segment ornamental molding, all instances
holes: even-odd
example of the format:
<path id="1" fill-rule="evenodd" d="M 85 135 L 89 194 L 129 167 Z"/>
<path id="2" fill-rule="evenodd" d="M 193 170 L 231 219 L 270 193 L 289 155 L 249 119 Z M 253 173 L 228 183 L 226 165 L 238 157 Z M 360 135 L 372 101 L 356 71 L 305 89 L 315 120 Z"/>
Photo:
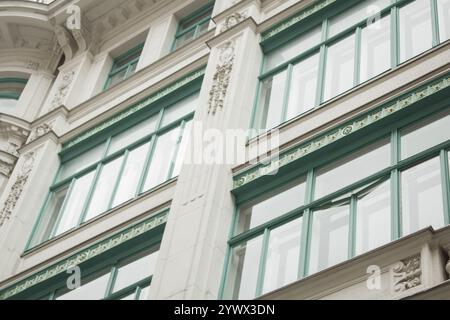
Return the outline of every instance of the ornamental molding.
<path id="1" fill-rule="evenodd" d="M 236 12 L 226 17 L 225 21 L 222 26 L 221 28 L 221 32 L 224 32 L 233 27 L 247 18 L 247 14 L 246 13 L 242 13 Z"/>
<path id="2" fill-rule="evenodd" d="M 421 258 L 420 254 L 408 258 L 403 260 L 402 260 L 394 265 L 391 270 L 392 272 L 392 276 L 393 292 L 397 293 L 401 293 L 409 290 L 418 286 L 422 284 L 422 277 Z"/>
<path id="3" fill-rule="evenodd" d="M 143 100 L 137 104 L 93 128 L 88 130 L 72 140 L 67 143 L 63 146 L 62 151 L 66 151 L 66 150 L 71 148 L 85 140 L 102 131 L 129 117 L 135 113 L 149 106 L 149 105 L 158 101 L 177 90 L 195 80 L 203 76 L 205 72 L 203 68 L 197 71 L 192 74 L 165 88 L 153 95 Z"/>
<path id="4" fill-rule="evenodd" d="M 447 75 L 442 78 L 420 87 L 369 112 L 355 119 L 327 132 L 300 145 L 285 151 L 281 153 L 280 157 L 266 165 L 260 164 L 250 168 L 241 173 L 237 173 L 234 178 L 234 190 L 256 180 L 306 156 L 326 146 L 350 135 L 404 109 L 409 107 L 415 103 L 440 91 L 450 87 L 450 75 Z"/>
<path id="5" fill-rule="evenodd" d="M 263 32 L 261 39 L 261 43 L 269 39 L 283 31 L 307 18 L 320 11 L 326 7 L 337 2 L 337 0 L 323 0 L 316 4 L 310 6 L 306 8 L 299 13 L 289 18 L 285 21 L 279 24 L 265 32 Z"/>
<path id="6" fill-rule="evenodd" d="M 108 251 L 133 239 L 167 222 L 168 211 L 163 213 L 155 215 L 150 218 L 101 241 L 62 260 L 22 280 L 0 292 L 0 300 L 5 300 L 22 292 L 32 287 L 48 280 L 62 273 L 65 273 L 68 269 L 83 263 Z"/>
<path id="7" fill-rule="evenodd" d="M 26 185 L 33 168 L 39 149 L 26 153 L 24 156 L 24 161 L 21 170 L 17 176 L 15 181 L 11 188 L 10 192 L 4 204 L 2 211 L 0 211 L 0 227 L 2 227 L 10 218 L 21 196 Z"/>
<path id="8" fill-rule="evenodd" d="M 69 88 L 73 80 L 75 75 L 75 71 L 71 69 L 71 71 L 66 72 L 62 75 L 62 79 L 57 89 L 57 91 L 51 103 L 51 110 L 52 110 L 64 104 L 64 100 L 68 94 Z"/>
<path id="9" fill-rule="evenodd" d="M 38 126 L 33 130 L 27 143 L 30 143 L 34 141 L 48 133 L 53 130 L 53 126 L 54 124 L 53 122 L 51 123 L 44 123 Z"/>
<path id="10" fill-rule="evenodd" d="M 230 78 L 233 67 L 235 56 L 235 45 L 234 41 L 228 41 L 220 48 L 219 59 L 213 79 L 212 87 L 209 93 L 208 110 L 208 114 L 215 115 L 218 109 L 223 109 L 225 100 L 227 93 L 229 85 Z"/>
<path id="11" fill-rule="evenodd" d="M 0 160 L 0 173 L 9 178 L 11 173 L 12 173 L 14 167 L 14 163 L 10 163 L 1 159 Z"/>

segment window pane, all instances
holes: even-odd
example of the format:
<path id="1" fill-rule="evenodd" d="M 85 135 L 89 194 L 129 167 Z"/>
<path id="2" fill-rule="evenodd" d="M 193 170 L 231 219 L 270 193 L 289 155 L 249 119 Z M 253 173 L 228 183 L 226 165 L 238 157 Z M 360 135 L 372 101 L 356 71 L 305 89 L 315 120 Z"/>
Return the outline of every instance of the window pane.
<path id="1" fill-rule="evenodd" d="M 192 122 L 188 122 L 185 126 L 183 133 L 182 138 L 177 155 L 177 157 L 174 166 L 172 177 L 175 177 L 179 175 L 184 159 L 186 155 L 188 145 L 190 137 L 191 132 Z"/>
<path id="2" fill-rule="evenodd" d="M 377 186 L 373 189 L 358 197 L 357 207 L 356 230 L 356 254 L 361 254 L 381 246 L 391 241 L 391 209 L 390 202 L 391 200 L 390 181 L 387 181 Z"/>
<path id="3" fill-rule="evenodd" d="M 390 68 L 391 61 L 390 32 L 390 16 L 386 16 L 381 20 L 362 29 L 361 38 L 361 63 L 360 68 L 361 72 L 359 81 L 364 82 L 382 73 Z"/>
<path id="4" fill-rule="evenodd" d="M 430 118 L 425 121 L 411 126 L 401 131 L 401 155 L 402 159 L 405 159 L 449 140 L 450 138 L 450 115 L 448 111 L 446 111 Z"/>
<path id="5" fill-rule="evenodd" d="M 443 42 L 449 39 L 450 39 L 450 0 L 438 0 L 437 3 L 438 7 L 439 25 L 440 40 Z"/>
<path id="6" fill-rule="evenodd" d="M 264 284 L 263 293 L 266 293 L 275 290 L 295 281 L 298 279 L 300 244 L 300 239 L 302 224 L 302 217 L 285 225 L 271 231 L 269 240 L 267 258 L 266 262 Z"/>
<path id="7" fill-rule="evenodd" d="M 326 166 L 318 170 L 317 174 L 315 190 L 315 199 L 318 199 L 333 192 L 337 191 L 342 188 L 380 171 L 390 165 L 390 147 L 389 140 L 386 139 L 356 152 L 350 156 L 345 157 L 334 163 Z"/>
<path id="8" fill-rule="evenodd" d="M 430 1 L 418 0 L 411 3 L 399 9 L 400 41 L 400 60 L 403 62 L 431 48 L 432 46 L 432 31 L 431 14 Z"/>
<path id="9" fill-rule="evenodd" d="M 149 169 L 147 177 L 144 188 L 144 192 L 168 180 L 169 175 L 170 165 L 175 153 L 177 142 L 179 135 L 179 127 L 164 134 L 157 138 L 156 145 Z"/>
<path id="10" fill-rule="evenodd" d="M 306 184 L 305 179 L 303 178 L 284 187 L 283 190 L 277 190 L 275 194 L 268 195 L 262 200 L 258 200 L 258 202 L 243 206 L 240 210 L 239 226 L 237 232 L 240 233 L 258 226 L 275 218 L 291 211 L 304 205 Z"/>
<path id="11" fill-rule="evenodd" d="M 331 37 L 362 21 L 364 19 L 372 16 L 386 7 L 391 4 L 391 0 L 366 0 L 361 3 L 356 5 L 330 20 L 329 33 L 329 37 Z"/>
<path id="12" fill-rule="evenodd" d="M 195 29 L 192 29 L 192 30 L 184 34 L 176 39 L 175 45 L 175 49 L 183 46 L 194 39 L 195 33 Z"/>
<path id="13" fill-rule="evenodd" d="M 318 74 L 319 56 L 315 55 L 305 60 L 294 66 L 293 70 L 287 114 L 287 118 L 290 119 L 309 110 L 315 106 L 315 95 L 317 87 Z"/>
<path id="14" fill-rule="evenodd" d="M 228 299 L 239 299 L 243 300 L 255 298 L 258 274 L 262 245 L 262 235 L 256 238 L 251 240 L 246 243 L 239 245 L 232 249 L 228 271 L 228 286 L 226 291 L 229 296 Z"/>
<path id="15" fill-rule="evenodd" d="M 259 113 L 258 118 L 256 121 L 256 127 L 261 128 L 270 129 L 279 125 L 282 121 L 282 111 L 285 87 L 286 83 L 286 71 L 284 71 L 261 82 L 261 84 L 259 103 Z"/>
<path id="16" fill-rule="evenodd" d="M 150 143 L 148 143 L 130 152 L 127 159 L 122 176 L 118 186 L 112 206 L 114 207 L 127 201 L 135 197 L 137 190 L 140 178 L 143 171 L 146 158 L 149 151 Z"/>
<path id="17" fill-rule="evenodd" d="M 108 87 L 112 87 L 117 84 L 123 81 L 125 78 L 127 72 L 127 68 L 124 68 L 124 69 L 111 76 L 109 82 Z"/>
<path id="18" fill-rule="evenodd" d="M 145 279 L 150 276 L 153 275 L 158 255 L 158 251 L 155 252 L 150 253 L 146 253 L 146 256 L 141 257 L 134 261 L 126 263 L 126 264 L 118 268 L 114 286 L 113 292 L 117 292 L 140 281 Z"/>
<path id="19" fill-rule="evenodd" d="M 339 263 L 348 259 L 348 243 L 349 221 L 349 205 L 343 205 L 341 206 L 333 207 L 326 209 L 317 211 L 313 213 L 312 233 L 310 255 L 309 275 Z"/>
<path id="20" fill-rule="evenodd" d="M 435 158 L 401 173 L 402 191 L 402 215 L 403 235 L 409 234 L 431 225 L 434 229 L 438 229 L 444 226 L 443 202 L 441 181 L 440 162 L 439 158 Z"/>
<path id="21" fill-rule="evenodd" d="M 289 42 L 281 47 L 267 54 L 266 57 L 264 69 L 266 71 L 270 70 L 283 63 L 286 62 L 320 43 L 321 37 L 321 26 L 314 29 Z"/>
<path id="22" fill-rule="evenodd" d="M 85 220 L 87 221 L 107 211 L 114 187 L 119 173 L 120 167 L 123 161 L 123 156 L 103 166 L 99 177 L 97 182 L 95 186 L 95 190 L 93 194 Z"/>
<path id="23" fill-rule="evenodd" d="M 73 187 L 72 191 L 70 193 L 70 198 L 66 200 L 65 206 L 63 210 L 60 214 L 59 222 L 55 231 L 55 236 L 63 233 L 77 226 L 90 189 L 95 173 L 94 171 L 76 180 Z"/>
<path id="24" fill-rule="evenodd" d="M 105 143 L 103 143 L 81 154 L 75 158 L 64 163 L 61 167 L 59 175 L 57 181 L 61 181 L 67 178 L 97 162 L 101 160 L 102 157 L 105 150 Z"/>
<path id="25" fill-rule="evenodd" d="M 198 37 L 207 32 L 208 30 L 209 25 L 210 21 L 211 20 L 209 20 L 205 22 L 200 25 L 197 32 L 197 37 Z"/>
<path id="26" fill-rule="evenodd" d="M 164 112 L 163 120 L 162 123 L 162 127 L 172 123 L 191 113 L 196 110 L 198 99 L 198 93 L 190 96 L 186 98 L 181 100 L 168 108 Z"/>
<path id="27" fill-rule="evenodd" d="M 93 279 L 86 280 L 82 279 L 82 285 L 78 288 L 63 294 L 57 297 L 56 300 L 99 300 L 105 297 L 106 290 L 110 274 L 108 269 L 101 273 L 103 274 L 97 276 Z"/>
<path id="28" fill-rule="evenodd" d="M 118 151 L 143 138 L 150 135 L 154 132 L 158 116 L 154 116 L 150 118 L 131 127 L 125 131 L 117 135 L 112 138 L 110 148 L 109 146 L 108 154 L 110 155 L 117 151 Z"/>
<path id="29" fill-rule="evenodd" d="M 355 36 L 352 35 L 329 47 L 328 49 L 326 67 L 324 101 L 328 100 L 352 88 L 354 83 L 354 68 L 355 46 Z"/>

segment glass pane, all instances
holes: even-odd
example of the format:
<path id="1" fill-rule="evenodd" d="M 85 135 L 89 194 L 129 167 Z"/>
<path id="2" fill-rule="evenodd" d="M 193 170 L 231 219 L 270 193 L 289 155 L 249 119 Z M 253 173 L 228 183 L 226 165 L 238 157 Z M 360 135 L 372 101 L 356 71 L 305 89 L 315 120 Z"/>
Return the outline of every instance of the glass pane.
<path id="1" fill-rule="evenodd" d="M 354 6 L 348 10 L 341 14 L 331 19 L 330 18 L 329 34 L 329 38 L 360 22 L 366 18 L 373 16 L 377 13 L 391 4 L 391 0 L 366 0 L 361 3 Z"/>
<path id="2" fill-rule="evenodd" d="M 148 172 L 144 188 L 144 192 L 168 180 L 170 167 L 172 159 L 174 158 L 174 154 L 176 150 L 176 147 L 179 136 L 180 129 L 176 128 L 162 135 L 157 138 L 156 145 Z"/>
<path id="3" fill-rule="evenodd" d="M 191 113 L 196 110 L 198 99 L 198 93 L 190 96 L 178 102 L 166 109 L 165 109 L 162 123 L 161 125 L 162 127 L 172 123 Z"/>
<path id="4" fill-rule="evenodd" d="M 450 39 L 450 0 L 438 0 L 437 2 L 438 10 L 439 28 L 440 38 L 441 42 L 443 42 L 449 39 Z"/>
<path id="5" fill-rule="evenodd" d="M 296 281 L 298 278 L 300 245 L 300 239 L 302 224 L 302 217 L 285 225 L 271 231 L 269 240 L 264 281 L 263 294 L 277 289 Z"/>
<path id="6" fill-rule="evenodd" d="M 143 171 L 147 155 L 150 147 L 150 143 L 148 143 L 130 152 L 127 159 L 122 176 L 117 189 L 113 203 L 112 207 L 119 205 L 135 197 L 138 187 L 139 181 Z"/>
<path id="7" fill-rule="evenodd" d="M 205 22 L 200 25 L 197 32 L 197 37 L 198 37 L 207 32 L 208 30 L 209 25 L 210 21 L 211 20 L 209 20 Z"/>
<path id="8" fill-rule="evenodd" d="M 356 230 L 356 254 L 361 254 L 381 246 L 391 241 L 391 208 L 390 204 L 391 198 L 390 181 L 387 181 L 377 186 L 373 189 L 358 197 L 357 207 Z"/>
<path id="9" fill-rule="evenodd" d="M 449 140 L 450 138 L 450 115 L 448 111 L 446 111 L 430 118 L 425 121 L 411 126 L 401 131 L 401 158 L 405 159 Z"/>
<path id="10" fill-rule="evenodd" d="M 175 49 L 183 46 L 193 40 L 195 36 L 195 28 L 190 31 L 177 38 L 175 44 Z"/>
<path id="11" fill-rule="evenodd" d="M 123 161 L 123 156 L 103 166 L 100 175 L 96 184 L 94 192 L 85 219 L 87 221 L 107 211 L 114 187 L 119 173 L 120 167 Z"/>
<path id="12" fill-rule="evenodd" d="M 403 62 L 431 48 L 432 46 L 432 31 L 431 14 L 430 1 L 418 0 L 411 3 L 399 9 L 400 42 L 400 60 Z"/>
<path id="13" fill-rule="evenodd" d="M 62 164 L 57 181 L 61 181 L 71 176 L 97 162 L 100 161 L 105 151 L 105 143 L 103 143 L 81 154 L 75 158 L 66 162 Z"/>
<path id="14" fill-rule="evenodd" d="M 262 241 L 262 235 L 243 244 L 237 246 L 232 249 L 228 271 L 228 284 L 226 292 L 230 296 L 226 298 L 245 300 L 255 298 L 260 258 L 261 257 Z"/>
<path id="15" fill-rule="evenodd" d="M 276 75 L 268 78 L 261 82 L 260 96 L 258 104 L 259 106 L 259 113 L 255 123 L 258 128 L 270 129 L 279 125 L 282 121 L 282 111 L 284 98 L 284 94 L 286 82 L 286 70 Z"/>
<path id="16" fill-rule="evenodd" d="M 141 289 L 141 293 L 140 291 L 139 298 L 137 299 L 142 300 L 147 300 L 148 298 L 149 291 L 150 289 L 150 285 L 146 286 L 142 288 Z"/>
<path id="17" fill-rule="evenodd" d="M 315 190 L 315 199 L 318 199 L 333 192 L 337 191 L 342 188 L 380 171 L 390 165 L 390 147 L 389 140 L 386 139 L 376 143 L 358 151 L 351 155 L 341 159 L 330 165 L 325 166 L 317 171 L 317 174 Z"/>
<path id="18" fill-rule="evenodd" d="M 177 155 L 172 175 L 172 177 L 175 177 L 179 175 L 184 159 L 186 155 L 187 149 L 189 142 L 191 132 L 192 122 L 188 122 L 185 126 L 183 133 L 182 138 Z"/>
<path id="19" fill-rule="evenodd" d="M 329 47 L 327 55 L 325 80 L 324 101 L 328 100 L 352 88 L 354 83 L 354 68 L 355 46 L 355 36 L 352 35 Z"/>
<path id="20" fill-rule="evenodd" d="M 0 98 L 0 107 L 3 108 L 13 108 L 17 105 L 18 101 L 19 100 L 14 99 L 2 98 Z"/>
<path id="21" fill-rule="evenodd" d="M 263 200 L 257 200 L 257 201 L 244 206 L 240 210 L 239 224 L 237 232 L 240 233 L 258 226 L 273 219 L 300 207 L 304 205 L 306 184 L 306 180 L 303 178 L 301 179 L 289 184 L 282 189 L 265 196 Z"/>
<path id="22" fill-rule="evenodd" d="M 363 29 L 361 35 L 361 50 L 360 81 L 364 82 L 380 74 L 389 69 L 391 65 L 390 28 L 390 16 L 387 16 L 377 22 Z"/>
<path id="23" fill-rule="evenodd" d="M 289 94 L 289 102 L 287 112 L 287 119 L 290 119 L 311 109 L 315 106 L 315 95 L 317 88 L 318 74 L 319 56 L 315 55 L 305 60 L 294 66 L 292 75 L 291 86 Z"/>
<path id="24" fill-rule="evenodd" d="M 113 137 L 109 148 L 108 153 L 110 155 L 130 145 L 151 134 L 155 131 L 155 128 L 158 116 L 154 116 L 150 118 L 131 127 L 125 131 Z"/>
<path id="25" fill-rule="evenodd" d="M 114 63 L 113 70 L 116 70 L 126 65 L 131 63 L 135 65 L 137 65 L 137 61 L 141 55 L 142 49 L 138 49 L 137 48 L 133 49 L 130 49 L 134 52 L 130 54 L 125 53 L 126 56 L 120 58 L 115 60 Z"/>
<path id="26" fill-rule="evenodd" d="M 440 162 L 439 158 L 435 158 L 401 173 L 402 191 L 402 217 L 403 235 L 407 235 L 414 232 L 427 227 L 431 225 L 434 229 L 438 229 L 444 227 L 444 217 L 440 166 Z"/>
<path id="27" fill-rule="evenodd" d="M 344 261 L 348 259 L 348 243 L 349 221 L 349 205 L 344 205 L 333 207 L 326 209 L 317 211 L 313 213 L 312 233 L 310 253 L 310 257 L 309 274 L 313 274 L 327 268 Z"/>
<path id="28" fill-rule="evenodd" d="M 98 276 L 93 279 L 86 280 L 82 279 L 81 286 L 78 288 L 58 296 L 55 300 L 99 300 L 105 297 L 106 290 L 110 274 L 109 271 L 106 270 L 101 273 L 103 274 Z"/>
<path id="29" fill-rule="evenodd" d="M 89 192 L 93 179 L 95 175 L 95 171 L 94 171 L 76 180 L 70 193 L 70 198 L 66 200 L 66 203 L 62 213 L 60 215 L 59 221 L 56 229 L 54 233 L 55 236 L 63 233 L 77 226 L 85 204 L 87 196 Z"/>
<path id="30" fill-rule="evenodd" d="M 127 73 L 127 68 L 124 68 L 124 69 L 118 72 L 111 76 L 110 75 L 108 87 L 112 87 L 117 84 L 123 81 L 124 80 Z"/>
<path id="31" fill-rule="evenodd" d="M 207 9 L 200 14 L 197 15 L 196 14 L 194 18 L 184 19 L 182 21 L 180 25 L 180 31 L 182 31 L 188 29 L 193 26 L 198 24 L 205 19 L 211 16 L 213 8 L 212 7 L 209 9 Z"/>
<path id="32" fill-rule="evenodd" d="M 114 286 L 113 292 L 117 292 L 151 276 L 154 272 L 156 266 L 156 262 L 158 257 L 158 251 L 150 253 L 147 252 L 145 256 L 141 257 L 118 268 Z"/>
<path id="33" fill-rule="evenodd" d="M 317 27 L 295 39 L 290 41 L 286 44 L 267 54 L 265 58 L 265 63 L 264 70 L 268 71 L 285 62 L 286 62 L 320 43 L 321 37 L 321 27 Z"/>

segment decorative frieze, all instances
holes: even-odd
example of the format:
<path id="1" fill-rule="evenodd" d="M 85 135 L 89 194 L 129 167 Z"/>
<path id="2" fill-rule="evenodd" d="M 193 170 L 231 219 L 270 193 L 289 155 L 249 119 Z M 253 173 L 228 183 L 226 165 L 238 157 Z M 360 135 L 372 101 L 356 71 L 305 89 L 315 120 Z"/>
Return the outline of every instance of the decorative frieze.
<path id="1" fill-rule="evenodd" d="M 62 77 L 61 82 L 58 87 L 55 95 L 51 103 L 51 108 L 52 110 L 64 104 L 64 100 L 68 94 L 69 88 L 73 80 L 75 75 L 75 71 L 71 71 L 65 72 Z"/>
<path id="2" fill-rule="evenodd" d="M 14 183 L 0 213 L 0 227 L 3 226 L 6 221 L 10 219 L 10 217 L 18 202 L 28 180 L 31 172 L 33 168 L 36 157 L 40 149 L 38 149 L 28 153 L 24 155 L 24 161 L 21 169 L 19 173 L 16 178 Z"/>
<path id="3" fill-rule="evenodd" d="M 422 277 L 421 258 L 420 254 L 416 255 L 400 261 L 393 266 L 391 271 L 392 273 L 392 277 L 393 291 L 396 293 L 401 293 L 416 287 L 422 284 Z"/>
<path id="4" fill-rule="evenodd" d="M 34 286 L 50 279 L 60 274 L 65 272 L 70 268 L 76 266 L 102 254 L 139 236 L 163 224 L 167 221 L 168 212 L 163 212 L 144 221 L 95 244 L 69 257 L 64 259 L 25 279 L 0 292 L 0 300 L 4 300 L 16 295 Z"/>
<path id="5" fill-rule="evenodd" d="M 213 77 L 213 81 L 211 89 L 209 93 L 209 99 L 208 103 L 209 105 L 208 114 L 214 115 L 218 110 L 223 108 L 228 89 L 230 78 L 231 73 L 233 69 L 235 54 L 234 41 L 227 41 L 223 46 L 219 48 L 219 61 L 216 67 L 215 73 Z"/>
<path id="6" fill-rule="evenodd" d="M 280 157 L 266 165 L 260 164 L 250 168 L 244 172 L 237 174 L 234 178 L 234 189 L 239 188 L 261 177 L 271 173 L 320 149 L 326 146 L 352 134 L 402 110 L 425 98 L 430 96 L 450 86 L 450 74 L 440 79 L 406 94 L 399 98 L 385 104 L 337 128 L 333 129 L 322 135 L 307 142 L 295 147 L 281 153 Z"/>

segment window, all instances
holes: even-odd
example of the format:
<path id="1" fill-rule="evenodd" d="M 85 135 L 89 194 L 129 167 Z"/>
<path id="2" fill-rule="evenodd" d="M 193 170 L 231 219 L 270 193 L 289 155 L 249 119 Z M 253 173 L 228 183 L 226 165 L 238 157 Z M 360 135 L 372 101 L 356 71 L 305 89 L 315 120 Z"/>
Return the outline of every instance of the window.
<path id="1" fill-rule="evenodd" d="M 210 3 L 196 12 L 185 18 L 180 21 L 173 46 L 173 50 L 175 50 L 198 38 L 202 35 L 208 31 L 208 27 L 210 22 L 213 9 L 214 3 Z"/>
<path id="2" fill-rule="evenodd" d="M 129 77 L 135 73 L 138 62 L 141 55 L 144 44 L 141 44 L 127 52 L 114 60 L 112 69 L 108 76 L 108 79 L 105 85 L 105 90 L 121 82 Z"/>
<path id="3" fill-rule="evenodd" d="M 177 176 L 180 169 L 190 132 L 190 126 L 196 106 L 198 96 L 198 92 L 186 97 L 173 104 L 161 109 L 146 119 L 116 133 L 111 134 L 105 141 L 80 154 L 64 159 L 43 209 L 29 245 L 33 246 L 79 226 L 88 221 L 140 195 Z"/>
<path id="4" fill-rule="evenodd" d="M 13 108 L 16 106 L 21 94 L 25 87 L 27 80 L 18 78 L 0 78 L 0 108 Z"/>
<path id="5" fill-rule="evenodd" d="M 357 86 L 424 52 L 432 47 L 433 43 L 437 44 L 444 41 L 449 38 L 450 0 L 428 0 L 396 1 L 386 0 L 365 0 L 342 12 L 329 17 L 310 26 L 295 38 L 276 47 L 274 43 L 267 47 L 259 81 L 258 91 L 252 127 L 269 130 L 283 123 L 323 104 Z M 380 12 L 380 19 L 373 19 L 376 12 Z M 436 3 L 437 10 L 432 10 L 431 2 Z M 440 27 L 433 28 L 433 22 Z M 432 30 L 438 28 L 438 33 Z"/>
<path id="6" fill-rule="evenodd" d="M 285 183 L 264 195 L 260 195 L 240 205 L 237 211 L 236 225 L 229 243 L 230 249 L 223 294 L 224 298 L 251 299 L 274 290 L 384 245 L 394 240 L 430 226 L 436 229 L 444 227 L 450 218 L 446 216 L 450 209 L 450 205 L 444 196 L 450 191 L 449 156 L 450 136 L 446 135 L 450 113 L 450 106 L 411 124 L 379 132 L 382 137 L 355 150 L 343 151 L 336 159 L 319 157 L 324 164 L 311 164 L 312 168 L 304 168 L 301 178 Z"/>

